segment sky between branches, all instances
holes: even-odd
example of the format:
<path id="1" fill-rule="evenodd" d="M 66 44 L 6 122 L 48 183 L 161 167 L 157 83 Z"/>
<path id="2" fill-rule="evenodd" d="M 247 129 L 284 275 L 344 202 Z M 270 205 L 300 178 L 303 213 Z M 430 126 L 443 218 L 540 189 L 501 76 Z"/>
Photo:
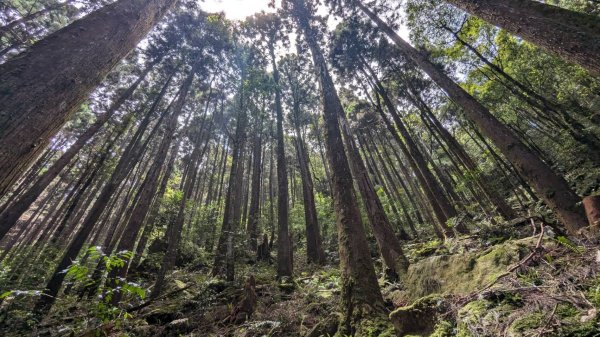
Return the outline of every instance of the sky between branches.
<path id="1" fill-rule="evenodd" d="M 272 12 L 276 10 L 268 7 L 270 0 L 204 0 L 200 5 L 202 9 L 208 12 L 224 12 L 227 18 L 233 20 L 243 20 L 245 18 L 261 11 Z M 401 28 L 397 33 L 406 40 L 408 40 L 409 31 L 403 24 Z M 335 25 L 335 21 L 331 21 L 329 26 Z M 276 0 L 276 6 L 279 6 L 280 1 Z M 322 11 L 326 11 L 325 7 Z"/>

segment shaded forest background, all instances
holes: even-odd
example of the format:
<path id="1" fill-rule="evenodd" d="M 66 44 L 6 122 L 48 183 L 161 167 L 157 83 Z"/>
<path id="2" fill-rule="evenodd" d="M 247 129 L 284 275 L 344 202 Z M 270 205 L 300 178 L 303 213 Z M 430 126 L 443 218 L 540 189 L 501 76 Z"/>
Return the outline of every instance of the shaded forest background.
<path id="1" fill-rule="evenodd" d="M 7 335 L 97 335 L 374 336 L 395 335 L 454 336 L 592 336 L 599 331 L 596 311 L 600 303 L 597 246 L 600 211 L 600 6 L 597 1 L 434 1 L 285 0 L 242 21 L 229 21 L 225 14 L 202 11 L 202 2 L 166 0 L 9 0 L 0 4 L 0 331 Z M 410 31 L 410 42 L 395 33 L 401 28 Z"/>

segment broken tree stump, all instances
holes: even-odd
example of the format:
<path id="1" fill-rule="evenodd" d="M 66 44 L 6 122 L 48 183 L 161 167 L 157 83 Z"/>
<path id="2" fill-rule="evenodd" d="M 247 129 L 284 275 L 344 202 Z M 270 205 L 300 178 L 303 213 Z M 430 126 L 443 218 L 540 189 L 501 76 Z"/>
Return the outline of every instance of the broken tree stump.
<path id="1" fill-rule="evenodd" d="M 590 227 L 590 231 L 593 233 L 598 233 L 600 225 L 600 195 L 596 195 L 594 196 L 588 196 L 583 199 L 583 203 L 587 217 Z"/>

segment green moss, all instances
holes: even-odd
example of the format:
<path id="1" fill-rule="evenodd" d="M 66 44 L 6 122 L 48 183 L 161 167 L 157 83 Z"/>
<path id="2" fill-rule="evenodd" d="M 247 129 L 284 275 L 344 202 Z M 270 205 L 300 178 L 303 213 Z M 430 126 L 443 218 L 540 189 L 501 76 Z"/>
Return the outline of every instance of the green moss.
<path id="1" fill-rule="evenodd" d="M 524 332 L 535 329 L 541 326 L 545 320 L 546 315 L 540 312 L 534 312 L 529 314 L 515 320 L 510 326 L 508 330 L 510 336 L 522 336 Z"/>
<path id="2" fill-rule="evenodd" d="M 526 272 L 527 273 L 521 274 L 519 274 L 519 279 L 526 283 L 533 284 L 531 285 L 539 286 L 543 284 L 543 281 L 536 269 L 531 269 Z"/>
<path id="3" fill-rule="evenodd" d="M 425 243 L 419 248 L 414 251 L 415 255 L 420 257 L 424 257 L 433 255 L 437 253 L 439 249 L 443 247 L 443 243 L 441 241 L 437 240 L 433 240 Z"/>
<path id="4" fill-rule="evenodd" d="M 529 247 L 535 245 L 535 237 L 525 239 L 508 241 L 500 245 L 492 247 L 482 252 L 477 251 L 460 254 L 441 256 L 433 256 L 412 264 L 407 273 L 405 280 L 407 292 L 414 299 L 434 293 L 464 295 L 479 289 L 494 281 L 500 276 L 505 273 L 508 267 L 518 262 L 527 252 Z"/>
<path id="5" fill-rule="evenodd" d="M 490 302 L 486 300 L 477 300 L 467 304 L 459 310 L 458 314 L 459 320 L 467 322 L 472 322 L 483 315 L 487 310 L 490 306 Z"/>
<path id="6" fill-rule="evenodd" d="M 586 292 L 586 296 L 592 303 L 596 308 L 600 309 L 600 277 L 597 277 L 591 281 L 589 286 Z"/>
<path id="7" fill-rule="evenodd" d="M 597 320 L 593 320 L 585 323 L 575 322 L 562 325 L 556 335 L 558 337 L 581 337 L 598 336 L 599 330 L 600 332 L 600 327 Z"/>
<path id="8" fill-rule="evenodd" d="M 496 291 L 486 293 L 486 299 L 490 301 L 490 306 L 498 306 L 505 305 L 511 307 L 521 307 L 523 304 L 523 300 L 522 296 L 518 293 L 514 293 L 509 291 L 498 290 Z"/>
<path id="9" fill-rule="evenodd" d="M 439 322 L 435 325 L 433 333 L 428 337 L 446 337 L 453 336 L 453 333 L 454 327 L 452 323 L 448 321 L 444 320 Z"/>
<path id="10" fill-rule="evenodd" d="M 598 317 L 592 317 L 582 322 L 582 318 L 584 314 L 590 314 L 581 311 L 572 305 L 565 303 L 561 303 L 556 307 L 555 316 L 561 319 L 561 325 L 559 330 L 556 335 L 559 337 L 576 337 L 595 336 L 594 333 L 597 334 L 600 329 L 598 326 Z"/>
<path id="11" fill-rule="evenodd" d="M 387 317 L 383 316 L 374 316 L 376 317 L 371 317 L 361 320 L 359 324 L 356 327 L 356 331 L 355 336 L 366 337 L 392 337 L 396 336 L 396 332 L 394 327 Z"/>
<path id="12" fill-rule="evenodd" d="M 419 299 L 412 304 L 413 305 L 398 308 L 390 314 L 390 318 L 397 330 L 400 336 L 411 333 L 427 335 L 432 333 L 435 329 L 438 313 L 444 311 L 445 305 L 444 299 L 439 296 L 431 295 Z"/>
<path id="13" fill-rule="evenodd" d="M 472 335 L 469 329 L 469 325 L 478 324 L 479 322 L 486 313 L 491 303 L 486 300 L 477 300 L 467 304 L 458 311 L 457 318 L 457 335 L 464 337 Z"/>
<path id="14" fill-rule="evenodd" d="M 580 315 L 580 311 L 572 305 L 570 304 L 559 304 L 555 310 L 555 314 L 559 317 L 564 319 L 569 318 L 576 317 Z"/>

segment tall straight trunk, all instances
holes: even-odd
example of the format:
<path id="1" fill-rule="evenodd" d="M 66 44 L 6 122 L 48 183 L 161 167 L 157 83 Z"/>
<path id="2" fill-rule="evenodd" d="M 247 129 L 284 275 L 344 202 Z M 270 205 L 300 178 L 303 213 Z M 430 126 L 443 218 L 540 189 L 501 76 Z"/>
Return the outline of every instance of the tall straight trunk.
<path id="1" fill-rule="evenodd" d="M 0 192 L 6 190 L 20 176 L 47 145 L 51 137 L 55 135 L 88 96 L 118 62 L 125 57 L 174 4 L 178 0 L 121 0 L 104 7 L 52 34 L 34 45 L 22 56 L 0 65 Z"/>
<path id="2" fill-rule="evenodd" d="M 93 229 L 96 222 L 106 208 L 106 205 L 115 191 L 132 168 L 131 159 L 127 156 L 123 156 L 112 175 L 109 181 L 92 207 L 83 223 L 68 247 L 52 276 L 48 282 L 42 295 L 36 305 L 35 310 L 37 313 L 44 314 L 48 311 L 54 302 L 66 275 L 62 271 L 69 267 L 69 266 L 76 257 Z"/>
<path id="3" fill-rule="evenodd" d="M 448 236 L 453 236 L 451 229 L 440 221 L 445 218 L 444 214 L 439 206 L 434 196 L 424 180 L 423 176 L 417 168 L 398 135 L 385 115 L 381 114 L 388 130 L 392 133 L 393 137 L 409 163 L 421 189 L 417 188 L 417 184 L 411 184 L 412 195 L 418 196 L 421 204 L 426 211 L 426 214 L 430 214 L 429 219 L 435 233 L 440 239 L 444 239 Z M 394 166 L 391 162 L 385 143 L 380 141 L 387 163 L 379 152 L 375 143 L 373 147 L 382 165 L 384 172 L 387 170 L 387 164 L 389 164 L 389 169 L 394 170 Z M 401 169 L 404 176 L 409 177 L 411 176 L 408 169 L 403 163 L 396 151 L 394 151 L 398 165 Z M 396 176 L 409 196 L 409 190 L 404 186 L 403 181 L 399 175 Z M 423 197 L 421 197 L 421 190 L 423 193 Z M 394 181 L 393 178 L 389 180 Z"/>
<path id="4" fill-rule="evenodd" d="M 45 169 L 65 143 L 58 143 L 58 147 L 52 144 L 29 169 L 27 173 L 21 178 L 21 182 L 11 190 L 7 191 L 4 195 L 0 195 L 0 200 L 5 199 L 4 197 L 10 194 L 10 198 L 4 202 L 0 208 L 0 213 L 1 213 L 15 202 L 15 199 L 19 198 L 29 187 L 41 173 L 42 170 Z"/>
<path id="5" fill-rule="evenodd" d="M 222 146 L 222 150 L 218 172 L 218 177 L 216 187 L 212 195 L 216 195 L 216 198 L 207 199 L 205 206 L 210 206 L 207 223 L 210 225 L 210 236 L 206 243 L 206 250 L 211 251 L 214 249 L 214 243 L 216 235 L 216 228 L 217 230 L 216 222 L 221 203 L 223 192 L 224 179 L 226 171 L 228 154 L 229 150 L 228 145 L 228 138 L 224 136 L 224 143 Z"/>
<path id="6" fill-rule="evenodd" d="M 419 110 L 424 122 L 425 123 L 430 122 L 432 128 L 432 132 L 437 132 L 448 146 L 451 152 L 456 155 L 467 170 L 474 175 L 475 182 L 492 202 L 497 209 L 501 216 L 508 220 L 515 218 L 516 214 L 501 196 L 484 180 L 482 176 L 477 174 L 478 169 L 477 166 L 470 156 L 454 137 L 442 124 L 437 118 L 429 107 L 412 86 L 409 81 L 405 81 L 409 88 L 408 96 L 414 106 Z"/>
<path id="7" fill-rule="evenodd" d="M 532 0 L 445 0 L 449 3 L 465 11 L 547 50 L 558 55 L 567 61 L 576 63 L 585 68 L 596 76 L 600 76 L 600 20 L 595 16 L 572 11 Z"/>
<path id="8" fill-rule="evenodd" d="M 401 118 L 387 91 L 371 67 L 365 62 L 363 62 L 364 67 L 369 73 L 377 91 L 381 97 L 386 108 L 391 115 L 396 127 L 404 141 L 398 143 L 409 161 L 426 194 L 431 202 L 437 217 L 446 236 L 453 236 L 452 231 L 448 228 L 447 223 L 449 219 L 457 216 L 457 212 L 445 194 L 440 184 L 431 171 L 420 149 Z M 386 117 L 380 113 L 385 122 Z M 391 131 L 388 125 L 388 129 Z"/>
<path id="9" fill-rule="evenodd" d="M 248 148 L 246 154 L 247 152 L 247 161 L 245 166 L 247 168 L 243 183 L 243 189 L 241 221 L 241 226 L 247 227 L 247 220 L 248 210 L 250 195 L 252 174 L 251 170 L 252 166 L 253 153 L 252 148 Z"/>
<path id="10" fill-rule="evenodd" d="M 193 173 L 188 176 L 183 187 L 183 192 L 177 215 L 173 222 L 167 227 L 167 248 L 162 260 L 161 267 L 157 275 L 157 278 L 151 293 L 151 298 L 155 298 L 160 295 L 164 287 L 166 274 L 174 268 L 178 249 L 181 241 L 187 203 L 191 196 L 195 185 L 197 176 L 196 167 L 201 157 L 206 149 L 202 150 L 197 143 L 190 157 L 190 165 L 193 169 Z M 176 126 L 177 121 L 174 122 Z"/>
<path id="11" fill-rule="evenodd" d="M 260 187 L 262 172 L 262 131 L 263 128 L 262 123 L 262 117 L 259 122 L 257 120 L 253 144 L 253 154 L 252 156 L 253 160 L 251 186 L 251 198 L 247 226 L 247 231 L 249 242 L 249 246 L 252 252 L 256 252 L 257 248 L 258 228 L 258 224 L 260 217 Z"/>
<path id="12" fill-rule="evenodd" d="M 240 105 L 239 103 L 235 134 L 232 141 L 233 143 L 232 164 L 230 170 L 228 185 L 225 201 L 223 220 L 215 254 L 212 272 L 212 276 L 225 276 L 228 281 L 234 281 L 234 263 L 235 259 L 234 238 L 239 225 L 239 220 L 242 192 L 243 172 L 244 174 L 243 154 L 246 142 L 246 129 L 248 122 L 244 100 L 244 96 L 245 66 L 243 64 L 239 97 Z"/>
<path id="13" fill-rule="evenodd" d="M 289 239 L 289 227 L 288 229 L 289 214 L 288 175 L 287 162 L 286 164 L 283 124 L 283 110 L 281 98 L 280 77 L 279 71 L 277 67 L 274 48 L 274 41 L 269 42 L 269 50 L 275 88 L 276 135 L 277 180 L 278 186 L 278 228 L 277 273 L 278 278 L 286 276 L 292 276 L 293 272 L 292 259 L 292 248 Z"/>
<path id="14" fill-rule="evenodd" d="M 542 199 L 557 215 L 570 233 L 574 235 L 588 225 L 579 204 L 581 199 L 570 187 L 566 180 L 557 174 L 522 142 L 485 107 L 476 100 L 442 71 L 427 59 L 425 55 L 417 50 L 405 41 L 390 27 L 359 1 L 353 2 L 385 33 L 394 41 L 404 55 L 410 59 L 418 66 L 459 105 L 470 120 L 475 123 L 481 132 L 492 141 Z M 598 56 L 595 61 L 600 60 Z"/>
<path id="15" fill-rule="evenodd" d="M 322 132 L 319 124 L 319 120 L 317 115 L 315 115 L 312 120 L 317 138 L 317 142 L 320 156 L 322 164 L 324 168 L 325 173 L 325 177 L 329 188 L 329 192 L 332 193 L 333 189 L 332 185 L 330 169 L 323 150 L 324 144 L 322 137 Z"/>
<path id="16" fill-rule="evenodd" d="M 447 225 L 447 221 L 451 213 L 449 203 L 444 195 L 437 181 L 429 169 L 413 142 L 409 143 L 405 143 L 406 140 L 413 141 L 397 113 L 393 114 L 397 128 L 395 128 L 380 106 L 376 107 L 386 127 L 391 134 L 403 153 L 416 177 L 437 220 L 433 225 L 436 230 L 441 230 L 444 237 L 453 237 L 454 235 L 451 229 Z M 389 112 L 395 112 L 395 107 L 388 98 L 386 105 Z M 402 131 L 402 139 L 398 134 L 397 129 Z M 443 205 L 448 205 L 445 211 Z"/>
<path id="17" fill-rule="evenodd" d="M 322 245 L 321 235 L 319 228 L 314 192 L 313 182 L 309 166 L 309 158 L 305 143 L 298 124 L 298 118 L 299 112 L 296 106 L 294 113 L 294 120 L 297 158 L 299 164 L 302 188 L 306 232 L 307 248 L 307 259 L 309 263 L 314 263 L 320 265 L 325 263 L 325 254 Z"/>
<path id="18" fill-rule="evenodd" d="M 408 268 L 409 263 L 402 250 L 401 245 L 394 232 L 392 226 L 380 200 L 370 179 L 363 160 L 359 152 L 352 134 L 344 114 L 339 115 L 342 133 L 349 159 L 352 175 L 357 183 L 374 235 L 385 264 L 390 271 L 392 278 L 396 278 L 405 274 Z"/>
<path id="19" fill-rule="evenodd" d="M 95 122 L 83 133 L 77 139 L 73 145 L 69 147 L 61 157 L 41 176 L 34 183 L 12 206 L 0 214 L 0 239 L 6 234 L 19 218 L 32 204 L 46 188 L 71 161 L 90 140 L 110 119 L 114 114 L 133 93 L 155 64 L 151 63 L 131 86 L 120 95 L 111 105 L 106 112 L 97 118 Z M 163 96 L 171 79 L 171 76 L 165 85 L 161 97 Z"/>
<path id="20" fill-rule="evenodd" d="M 154 227 L 154 222 L 159 212 L 163 197 L 167 188 L 169 179 L 174 168 L 178 152 L 174 150 L 178 149 L 179 143 L 175 142 L 170 151 L 169 159 L 166 165 L 166 167 L 160 179 L 160 186 L 157 193 L 154 194 L 152 204 L 151 210 L 147 217 L 145 220 L 145 226 L 135 251 L 134 257 L 129 265 L 129 268 L 138 266 L 141 260 L 143 252 L 144 252 L 152 230 Z"/>
<path id="21" fill-rule="evenodd" d="M 405 192 L 407 198 L 413 206 L 413 211 L 419 223 L 423 223 L 425 222 L 421 213 L 420 208 L 425 210 L 427 213 L 430 211 L 428 205 L 419 206 L 418 204 L 421 199 L 421 194 L 419 190 L 415 188 L 412 191 L 406 186 L 405 179 L 412 189 L 413 188 L 412 181 L 408 173 L 404 178 L 394 168 L 390 157 L 387 151 L 385 150 L 386 158 L 392 169 L 398 181 Z M 417 235 L 416 229 L 414 226 L 414 222 L 408 212 L 409 208 L 405 206 L 404 199 L 400 196 L 398 187 L 395 183 L 393 176 L 387 172 L 387 166 L 384 161 L 381 160 L 381 155 L 378 163 L 382 164 L 382 169 L 384 170 L 384 174 L 391 187 L 392 195 L 396 195 L 396 197 L 401 204 L 407 218 L 407 222 L 413 231 L 416 237 Z M 367 136 L 363 137 L 363 143 L 366 147 L 366 151 L 371 159 L 372 165 L 377 171 L 378 166 L 376 161 L 373 157 L 373 151 L 378 152 L 375 143 L 372 148 L 367 140 L 372 138 L 368 135 L 371 131 L 366 128 Z M 366 83 L 361 83 L 363 90 L 371 104 L 374 107 L 379 111 L 381 111 L 380 99 L 378 98 L 376 104 L 371 95 Z M 398 164 L 402 164 L 401 160 L 398 157 Z M 431 221 L 431 225 L 435 223 L 435 221 Z M 416 197 L 419 201 L 414 201 Z M 443 239 L 443 235 L 439 236 Z M 398 154 L 394 151 L 393 151 L 396 155 Z M 389 195 L 391 193 L 385 193 Z"/>
<path id="22" fill-rule="evenodd" d="M 275 235 L 275 214 L 274 210 L 275 206 L 274 201 L 275 197 L 275 193 L 273 185 L 274 183 L 274 151 L 273 147 L 274 147 L 272 140 L 271 143 L 270 149 L 269 168 L 269 187 L 268 185 L 269 192 L 269 215 L 270 237 L 270 244 L 272 245 Z"/>
<path id="23" fill-rule="evenodd" d="M 177 116 L 173 115 L 166 128 L 158 150 L 152 162 L 152 165 L 140 187 L 139 197 L 139 201 L 131 211 L 131 215 L 124 229 L 124 231 L 117 246 L 116 251 L 133 251 L 136 239 L 147 215 L 153 198 L 157 191 L 159 183 L 160 174 L 167 159 L 169 150 L 174 140 L 177 127 Z M 119 268 L 113 268 L 108 278 L 112 279 L 118 276 L 122 279 L 126 279 L 128 270 L 130 269 L 132 259 L 128 259 L 123 267 Z M 174 153 L 178 153 L 179 141 L 172 149 Z M 115 293 L 114 302 L 118 302 L 118 295 Z"/>
<path id="24" fill-rule="evenodd" d="M 394 201 L 398 201 L 402 210 L 405 220 L 415 237 L 418 235 L 414 221 L 411 216 L 408 208 L 402 196 L 400 195 L 399 190 L 391 175 L 384 165 L 384 174 L 383 176 L 376 164 L 368 144 L 360 134 L 357 134 L 359 146 L 361 148 L 364 155 L 367 160 L 367 165 L 373 176 L 376 177 L 376 182 L 382 185 L 385 193 L 390 201 L 390 206 L 391 204 L 394 213 L 399 217 L 399 213 L 394 204 Z M 384 180 L 384 176 L 387 182 Z"/>
<path id="25" fill-rule="evenodd" d="M 13 235 L 12 237 L 6 236 L 10 240 L 5 245 L 5 249 L 0 257 L 0 261 L 3 261 L 5 257 L 9 254 L 9 252 L 15 255 L 15 248 L 18 248 L 27 241 L 27 236 L 33 229 L 31 225 L 47 207 L 56 206 L 49 201 L 55 199 L 54 203 L 60 202 L 60 198 L 54 198 L 59 192 L 65 178 L 63 177 L 56 183 L 42 200 L 38 203 L 35 211 L 30 216 L 28 220 L 20 224 L 18 232 Z"/>
<path id="26" fill-rule="evenodd" d="M 420 119 L 427 129 L 435 141 L 445 154 L 451 163 L 452 167 L 448 168 L 448 173 L 446 174 L 450 179 L 454 185 L 457 183 L 455 177 L 462 177 L 463 180 L 468 178 L 470 175 L 474 178 L 475 186 L 478 182 L 483 180 L 476 170 L 469 169 L 461 163 L 455 151 L 446 142 L 442 140 L 437 129 L 433 126 L 431 121 L 422 114 L 420 114 Z M 490 198 L 481 194 L 478 190 L 475 189 L 474 184 L 469 183 L 465 185 L 470 192 L 472 197 L 471 200 L 477 202 L 480 206 L 482 211 L 489 216 Z M 458 203 L 462 211 L 465 211 L 462 200 Z M 439 166 L 443 167 L 441 160 L 438 156 L 437 161 Z M 513 219 L 510 217 L 506 217 L 507 220 Z M 492 206 L 495 203 L 491 202 Z"/>
<path id="27" fill-rule="evenodd" d="M 420 110 L 426 120 L 430 121 L 433 127 L 448 146 L 451 152 L 457 156 L 466 169 L 475 175 L 475 182 L 492 202 L 502 216 L 507 220 L 517 217 L 514 211 L 503 198 L 481 175 L 477 174 L 478 169 L 476 164 L 470 156 L 451 133 L 446 129 L 433 113 L 429 107 L 421 98 L 417 96 L 417 99 L 421 108 Z"/>
<path id="28" fill-rule="evenodd" d="M 136 206 L 139 202 L 141 191 L 138 187 L 141 176 L 149 164 L 149 160 L 145 160 L 143 165 L 139 165 L 135 173 L 131 172 L 133 176 L 130 184 L 123 186 L 113 199 L 114 201 L 115 210 L 109 209 L 106 213 L 105 222 L 101 228 L 96 228 L 96 232 L 94 236 L 90 241 L 91 245 L 98 247 L 109 254 L 113 253 L 114 247 L 122 236 L 126 228 L 128 217 L 131 213 L 127 211 Z M 86 285 L 80 294 L 82 298 L 86 293 L 90 296 L 95 295 L 98 288 L 103 280 L 102 275 L 105 269 L 106 265 L 101 258 L 97 263 L 91 277 L 92 282 Z M 89 256 L 87 251 L 81 261 L 86 261 Z M 134 198 L 130 205 L 131 196 L 135 193 Z M 101 236 L 105 236 L 100 244 Z M 126 192 L 123 197 L 121 197 L 122 192 Z M 69 293 L 66 289 L 64 293 Z M 125 251 L 120 249 L 118 252 Z M 112 219 L 110 215 L 114 215 Z M 110 222 L 110 225 L 106 224 Z"/>
<path id="29" fill-rule="evenodd" d="M 54 302 L 66 275 L 62 271 L 67 268 L 76 257 L 106 208 L 106 206 L 115 192 L 137 163 L 147 143 L 160 125 L 163 116 L 167 113 L 168 108 L 162 115 L 154 129 L 150 134 L 144 145 L 141 141 L 142 136 L 150 121 L 150 113 L 145 117 L 132 138 L 129 144 L 123 152 L 119 161 L 109 180 L 100 193 L 94 204 L 88 212 L 86 217 L 64 255 L 47 285 L 42 296 L 36 305 L 35 311 L 43 314 L 48 311 Z M 177 103 L 173 110 L 173 115 L 178 115 L 181 111 L 183 107 L 183 102 L 191 84 L 193 76 L 189 76 L 184 83 L 177 99 Z"/>
<path id="30" fill-rule="evenodd" d="M 327 156 L 332 172 L 332 179 L 334 206 L 336 214 L 336 223 L 338 234 L 338 245 L 342 275 L 342 299 L 341 304 L 344 317 L 341 323 L 339 333 L 352 334 L 352 324 L 365 315 L 383 313 L 383 301 L 372 262 L 366 236 L 354 190 L 352 176 L 347 156 L 344 151 L 344 144 L 340 130 L 338 118 L 344 111 L 323 55 L 318 44 L 316 30 L 310 25 L 311 15 L 304 0 L 292 0 L 293 15 L 305 37 L 312 55 L 313 62 L 320 85 L 320 94 L 325 120 Z"/>

